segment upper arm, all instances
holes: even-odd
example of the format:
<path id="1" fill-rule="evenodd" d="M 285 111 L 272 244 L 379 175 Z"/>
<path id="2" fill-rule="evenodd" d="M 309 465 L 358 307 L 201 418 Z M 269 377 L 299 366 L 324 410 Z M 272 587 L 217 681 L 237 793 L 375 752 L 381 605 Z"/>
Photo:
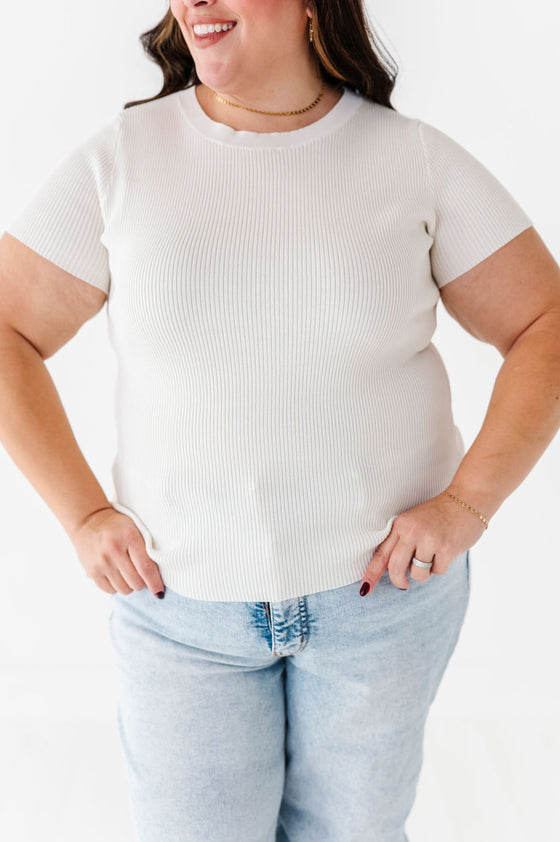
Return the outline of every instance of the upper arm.
<path id="1" fill-rule="evenodd" d="M 433 240 L 429 248 L 432 277 L 439 289 L 445 309 L 473 336 L 495 346 L 504 357 L 516 340 L 526 329 L 548 311 L 560 312 L 560 268 L 536 231 L 529 216 L 503 184 L 484 164 L 450 136 L 428 123 L 419 120 L 417 124 L 424 159 L 427 202 L 426 230 Z"/>
<path id="2" fill-rule="evenodd" d="M 560 267 L 532 225 L 512 239 L 477 265 L 440 288 L 441 299 L 447 311 L 473 336 L 496 347 L 504 357 L 519 335 L 544 313 L 553 309 L 560 311 Z"/>
<path id="3" fill-rule="evenodd" d="M 50 357 L 75 335 L 81 326 L 101 309 L 108 295 L 101 289 L 76 277 L 42 256 L 5 231 L 0 239 L 0 323 L 15 330 L 33 345 L 43 359 Z"/>
<path id="4" fill-rule="evenodd" d="M 38 186 L 0 237 L 0 324 L 8 325 L 28 340 L 44 358 L 51 356 L 76 333 L 83 324 L 100 310 L 109 295 L 111 280 L 109 253 L 105 238 L 107 220 L 114 214 L 113 189 L 119 141 L 124 115 L 123 110 L 63 156 Z"/>

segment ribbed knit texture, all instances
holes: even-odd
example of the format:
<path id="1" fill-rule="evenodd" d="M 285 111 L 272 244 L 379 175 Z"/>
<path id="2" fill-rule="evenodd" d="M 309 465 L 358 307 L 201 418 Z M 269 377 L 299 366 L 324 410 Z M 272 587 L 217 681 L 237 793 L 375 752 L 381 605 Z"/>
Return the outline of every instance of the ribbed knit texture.
<path id="1" fill-rule="evenodd" d="M 451 480 L 465 450 L 452 416 L 449 382 L 442 359 L 432 343 L 440 288 L 481 261 L 533 223 L 505 188 L 472 154 L 435 127 L 366 100 L 349 89 L 327 114 L 310 125 L 291 132 L 256 133 L 236 130 L 214 121 L 202 110 L 193 87 L 121 112 L 64 158 L 6 230 L 42 255 L 84 281 L 106 290 L 109 333 L 119 366 L 115 402 L 118 445 L 113 464 L 114 507 L 134 518 L 168 588 L 190 598 L 231 601 L 282 600 L 359 581 L 397 514 L 441 492 Z"/>

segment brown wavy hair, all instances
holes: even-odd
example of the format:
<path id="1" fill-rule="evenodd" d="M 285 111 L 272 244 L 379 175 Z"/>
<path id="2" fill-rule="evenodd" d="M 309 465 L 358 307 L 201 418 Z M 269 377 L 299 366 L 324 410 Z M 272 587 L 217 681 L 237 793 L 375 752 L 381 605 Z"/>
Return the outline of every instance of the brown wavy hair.
<path id="1" fill-rule="evenodd" d="M 325 83 L 337 86 L 344 85 L 365 98 L 396 111 L 390 100 L 399 68 L 376 35 L 368 20 L 362 0 L 310 0 L 313 17 L 313 48 L 319 64 L 320 74 Z M 201 83 L 197 75 L 194 60 L 177 21 L 169 8 L 160 22 L 140 35 L 140 42 L 149 59 L 159 65 L 163 74 L 163 85 L 160 93 L 146 99 L 127 102 L 124 109 L 146 103 Z"/>

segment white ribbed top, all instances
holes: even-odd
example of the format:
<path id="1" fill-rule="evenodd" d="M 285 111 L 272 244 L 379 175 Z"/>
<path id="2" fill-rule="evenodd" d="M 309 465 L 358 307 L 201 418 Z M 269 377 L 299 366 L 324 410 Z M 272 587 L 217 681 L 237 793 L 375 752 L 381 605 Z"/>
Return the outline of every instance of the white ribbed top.
<path id="1" fill-rule="evenodd" d="M 359 582 L 378 543 L 386 537 L 397 514 L 440 492 L 451 480 L 465 449 L 453 420 L 448 376 L 433 342 L 439 288 L 480 262 L 533 223 L 503 185 L 472 155 L 438 128 L 366 100 L 347 88 L 330 112 L 309 126 L 289 132 L 258 133 L 237 130 L 209 119 L 192 88 L 122 111 L 60 162 L 6 230 L 65 270 L 106 291 L 109 334 L 119 367 L 115 400 L 118 447 L 113 463 L 114 507 L 134 518 L 168 588 L 190 598 L 231 601 L 276 601 Z"/>

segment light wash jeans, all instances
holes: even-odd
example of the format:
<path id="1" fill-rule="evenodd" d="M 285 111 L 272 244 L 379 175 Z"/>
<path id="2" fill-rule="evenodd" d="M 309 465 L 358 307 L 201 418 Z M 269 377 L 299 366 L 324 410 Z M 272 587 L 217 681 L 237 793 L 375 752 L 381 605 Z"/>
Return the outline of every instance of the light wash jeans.
<path id="1" fill-rule="evenodd" d="M 446 574 L 432 575 L 426 583 L 410 580 L 409 590 L 398 590 L 385 573 L 375 589 L 363 598 L 359 594 L 360 582 L 279 602 L 227 602 L 194 600 L 167 589 L 164 600 L 157 599 L 146 589 L 111 596 L 110 632 L 113 647 L 118 704 L 117 722 L 137 842 L 408 842 L 404 824 L 412 808 L 422 763 L 425 720 L 460 633 L 469 599 L 469 552 L 455 558 Z"/>

